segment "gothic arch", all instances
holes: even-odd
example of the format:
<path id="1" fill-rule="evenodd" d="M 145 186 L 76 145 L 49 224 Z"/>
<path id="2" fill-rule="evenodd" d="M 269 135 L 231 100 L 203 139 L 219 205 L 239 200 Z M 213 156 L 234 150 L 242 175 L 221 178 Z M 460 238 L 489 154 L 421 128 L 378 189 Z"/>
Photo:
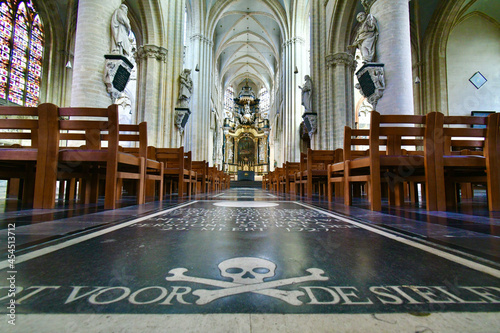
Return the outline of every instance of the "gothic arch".
<path id="1" fill-rule="evenodd" d="M 448 96 L 446 64 L 446 49 L 447 41 L 451 31 L 462 14 L 462 9 L 464 5 L 468 0 L 457 0 L 455 1 L 449 1 L 441 3 L 436 10 L 433 16 L 423 40 L 423 57 L 422 61 L 426 63 L 423 73 L 422 84 L 422 91 L 425 97 L 423 108 L 426 112 L 439 111 L 448 114 Z"/>
<path id="2" fill-rule="evenodd" d="M 76 27 L 76 11 L 74 16 L 69 16 L 68 21 L 75 19 L 74 24 L 68 23 L 65 27 L 61 24 L 62 22 L 58 16 L 53 14 L 58 12 L 57 1 L 52 0 L 46 1 L 38 1 L 34 2 L 44 26 L 45 40 L 43 63 L 43 70 L 40 93 L 40 102 L 51 102 L 60 105 L 65 105 L 64 97 L 66 84 L 60 82 L 67 82 L 67 77 L 65 64 L 71 59 L 71 39 L 67 37 L 66 32 L 67 28 L 71 28 L 73 38 Z M 70 2 L 74 5 L 74 0 Z M 54 87 L 59 87 L 59 89 L 54 89 Z"/>
<path id="3" fill-rule="evenodd" d="M 353 24 L 355 21 L 355 17 L 357 6 L 357 1 L 343 0 L 339 0 L 335 2 L 333 10 L 332 17 L 328 30 L 327 47 L 327 51 L 329 54 L 333 54 L 341 52 L 347 52 L 347 47 L 350 43 L 353 37 Z"/>

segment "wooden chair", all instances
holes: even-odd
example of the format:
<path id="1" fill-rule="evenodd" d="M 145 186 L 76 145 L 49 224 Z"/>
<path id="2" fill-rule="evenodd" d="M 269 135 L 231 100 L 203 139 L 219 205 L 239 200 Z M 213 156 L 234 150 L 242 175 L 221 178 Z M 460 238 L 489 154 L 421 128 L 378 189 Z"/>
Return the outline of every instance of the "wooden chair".
<path id="1" fill-rule="evenodd" d="M 121 151 L 119 142 L 118 105 L 112 105 L 107 108 L 59 108 L 49 116 L 48 160 L 58 161 L 46 167 L 43 208 L 53 208 L 55 204 L 55 191 L 57 178 L 80 178 L 85 200 L 97 202 L 99 191 L 99 178 L 104 179 L 104 209 L 115 209 L 122 190 L 120 185 L 124 179 L 130 179 L 137 182 L 136 203 L 140 204 L 144 203 L 145 173 L 145 158 Z M 64 147 L 58 146 L 61 141 L 65 143 Z"/>
<path id="2" fill-rule="evenodd" d="M 0 179 L 8 180 L 8 194 L 22 200 L 24 206 L 33 206 L 33 208 L 43 208 L 43 191 L 45 184 L 45 167 L 48 162 L 47 157 L 48 117 L 51 112 L 56 112 L 56 106 L 52 104 L 42 104 L 37 107 L 4 106 L 0 107 L 0 143 Z"/>
<path id="3" fill-rule="evenodd" d="M 298 180 L 296 177 L 296 184 L 297 182 L 302 196 L 305 191 L 307 198 L 312 199 L 314 185 L 316 185 L 318 190 L 317 191 L 320 195 L 326 192 L 327 176 L 327 165 L 331 164 L 335 162 L 335 152 L 332 150 L 313 150 L 309 148 L 306 155 L 305 169 L 302 169 L 298 174 Z"/>
<path id="4" fill-rule="evenodd" d="M 307 155 L 308 154 L 300 152 L 299 164 L 299 168 L 297 172 L 295 173 L 294 178 L 295 193 L 300 195 L 301 197 L 303 194 L 303 188 L 301 185 L 300 181 L 301 177 L 301 173 L 305 171 L 307 167 Z"/>
<path id="5" fill-rule="evenodd" d="M 482 183 L 487 185 L 488 205 L 490 211 L 500 211 L 500 139 L 499 135 L 500 119 L 500 114 L 496 113 L 492 114 L 487 117 L 459 116 L 445 116 L 440 113 L 436 113 L 435 155 L 436 185 L 434 190 L 438 193 L 447 193 L 438 197 L 437 204 L 437 209 L 441 211 L 455 208 L 459 199 L 459 192 L 456 184 Z M 473 125 L 478 125 L 486 128 L 472 128 Z"/>
<path id="6" fill-rule="evenodd" d="M 192 169 L 195 173 L 196 171 L 197 179 L 197 186 L 198 192 L 202 193 L 206 193 L 209 191 L 208 186 L 209 182 L 208 171 L 208 162 L 206 161 L 192 161 Z"/>
<path id="7" fill-rule="evenodd" d="M 212 166 L 214 167 L 209 167 L 209 176 L 212 187 L 212 191 L 215 192 L 217 192 L 221 190 L 221 180 L 219 170 L 216 168 L 218 167 Z"/>
<path id="8" fill-rule="evenodd" d="M 150 157 L 154 154 L 154 147 L 148 147 L 147 140 L 147 122 L 142 122 L 137 125 L 131 125 L 119 124 L 119 142 L 125 142 L 130 145 L 134 145 L 138 147 L 124 147 L 123 151 L 145 159 L 145 173 L 144 177 L 146 186 L 144 190 L 144 202 L 154 200 L 156 195 L 159 201 L 163 201 L 164 163 L 155 160 Z"/>
<path id="9" fill-rule="evenodd" d="M 280 181 L 283 174 L 284 176 L 284 169 L 281 167 L 276 167 L 272 175 L 271 182 L 272 191 L 273 191 L 279 194 L 280 192 Z"/>
<path id="10" fill-rule="evenodd" d="M 281 190 L 282 192 L 290 194 L 295 193 L 295 174 L 299 171 L 300 167 L 300 163 L 296 162 L 285 162 L 284 167 L 284 171 L 280 182 Z"/>
<path id="11" fill-rule="evenodd" d="M 190 151 L 186 156 L 183 147 L 175 148 L 159 148 L 155 147 L 150 149 L 150 157 L 160 162 L 163 162 L 165 166 L 164 171 L 164 186 L 169 185 L 169 194 L 172 195 L 176 186 L 177 188 L 178 197 L 184 196 L 184 193 L 187 192 L 187 197 L 191 197 L 193 187 L 196 185 L 196 174 L 191 169 Z"/>
<path id="12" fill-rule="evenodd" d="M 262 188 L 263 190 L 267 190 L 267 184 L 269 180 L 269 173 L 262 175 Z"/>
<path id="13" fill-rule="evenodd" d="M 346 205 L 352 205 L 352 184 L 356 182 L 366 183 L 368 190 L 368 197 L 370 204 L 370 210 L 381 211 L 382 182 L 387 183 L 389 199 L 389 203 L 399 206 L 404 203 L 404 183 L 410 181 L 431 184 L 435 183 L 434 162 L 434 112 L 426 116 L 412 115 L 381 115 L 375 111 L 371 112 L 371 121 L 368 139 L 368 152 L 366 156 L 357 157 L 351 156 L 351 146 L 349 142 L 344 148 L 344 162 L 337 164 L 337 169 L 332 171 L 343 173 L 344 191 L 344 201 Z M 426 204 L 428 210 L 435 210 L 436 204 L 436 191 L 426 190 Z M 351 130 L 351 134 L 364 134 L 359 130 Z M 404 147 L 413 148 L 412 152 Z"/>

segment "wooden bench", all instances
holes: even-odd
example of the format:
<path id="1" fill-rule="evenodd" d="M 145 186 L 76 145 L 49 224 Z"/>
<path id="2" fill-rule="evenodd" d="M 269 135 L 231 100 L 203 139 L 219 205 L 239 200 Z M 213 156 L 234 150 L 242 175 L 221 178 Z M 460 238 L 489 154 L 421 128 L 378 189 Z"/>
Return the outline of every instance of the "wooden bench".
<path id="1" fill-rule="evenodd" d="M 283 166 L 283 172 L 280 176 L 279 187 L 280 185 L 280 192 L 290 194 L 292 189 L 296 188 L 295 187 L 295 175 L 300 169 L 300 163 L 296 162 L 288 162 L 287 160 Z M 294 191 L 291 193 L 295 193 Z"/>
<path id="2" fill-rule="evenodd" d="M 121 151 L 119 144 L 118 105 L 112 105 L 107 108 L 57 108 L 55 112 L 51 113 L 48 122 L 49 133 L 47 159 L 54 162 L 47 166 L 45 173 L 45 182 L 43 208 L 53 208 L 55 204 L 55 195 L 56 183 L 58 179 L 79 178 L 85 202 L 97 202 L 99 191 L 99 179 L 104 179 L 104 209 L 115 209 L 121 193 L 121 184 L 124 179 L 134 180 L 137 184 L 136 203 L 140 204 L 144 203 L 145 171 L 145 158 Z M 59 142 L 64 142 L 64 146 L 60 147 Z"/>
<path id="3" fill-rule="evenodd" d="M 160 202 L 163 200 L 164 163 L 148 157 L 154 154 L 154 147 L 148 146 L 147 135 L 147 122 L 142 122 L 137 125 L 132 124 L 128 125 L 124 124 L 119 124 L 119 142 L 134 146 L 136 147 L 123 147 L 123 151 L 145 159 L 145 172 L 144 177 L 146 186 L 144 190 L 144 202 L 154 200 L 156 196 Z"/>
<path id="4" fill-rule="evenodd" d="M 169 194 L 172 195 L 176 185 L 179 198 L 183 196 L 186 191 L 187 195 L 190 199 L 194 187 L 196 186 L 196 173 L 192 171 L 191 166 L 190 152 L 187 154 L 184 153 L 184 147 L 177 148 L 151 148 L 149 157 L 158 161 L 163 162 L 165 166 L 164 171 L 164 185 L 169 184 Z"/>
<path id="5" fill-rule="evenodd" d="M 209 191 L 208 186 L 209 182 L 208 173 L 208 162 L 206 161 L 192 161 L 192 169 L 195 173 L 196 171 L 197 179 L 197 186 L 198 192 L 202 193 L 206 193 Z"/>
<path id="6" fill-rule="evenodd" d="M 221 190 L 221 183 L 220 174 L 217 168 L 218 167 L 212 166 L 214 167 L 209 167 L 208 172 L 209 176 L 209 180 L 211 189 L 212 192 L 216 192 Z"/>
<path id="7" fill-rule="evenodd" d="M 463 184 L 482 183 L 487 185 L 488 205 L 490 211 L 500 211 L 500 138 L 499 134 L 500 120 L 500 114 L 496 113 L 492 114 L 487 117 L 461 116 L 445 116 L 440 113 L 436 113 L 435 155 L 436 184 L 435 191 L 447 195 L 439 195 L 437 202 L 437 210 L 442 211 L 455 208 L 460 197 L 457 184 Z M 479 125 L 485 128 L 472 128 L 473 125 Z"/>
<path id="8" fill-rule="evenodd" d="M 42 208 L 43 200 L 43 191 L 45 184 L 45 167 L 47 163 L 47 139 L 48 135 L 47 118 L 50 112 L 55 112 L 56 106 L 52 104 L 42 104 L 37 107 L 4 106 L 0 107 L 0 160 L 0 179 L 8 180 L 7 195 L 22 200 L 24 207 L 32 206 L 36 208 Z"/>
<path id="9" fill-rule="evenodd" d="M 273 171 L 272 176 L 270 179 L 272 191 L 273 191 L 279 194 L 280 192 L 280 185 L 281 177 L 284 176 L 284 168 L 282 167 L 278 167 Z"/>
<path id="10" fill-rule="evenodd" d="M 344 182 L 344 202 L 347 206 L 352 204 L 352 184 L 357 182 L 366 184 L 368 189 L 368 197 L 371 210 L 381 211 L 382 182 L 387 182 L 389 203 L 399 206 L 404 203 L 404 182 L 419 182 L 429 184 L 435 183 L 434 162 L 434 112 L 427 116 L 411 115 L 382 115 L 372 110 L 370 128 L 367 138 L 359 137 L 367 135 L 366 131 L 349 129 L 345 137 L 344 154 L 344 161 L 336 163 L 329 167 L 331 182 Z M 427 210 L 435 210 L 436 204 L 436 192 L 427 190 L 426 195 Z M 353 144 L 358 145 L 369 144 L 367 153 L 358 152 L 354 153 L 352 149 Z M 358 156 L 362 154 L 367 156 Z"/>
<path id="11" fill-rule="evenodd" d="M 313 194 L 313 188 L 315 184 L 320 195 L 326 193 L 327 175 L 327 165 L 331 164 L 335 162 L 335 151 L 331 150 L 314 150 L 309 148 L 305 157 L 305 162 L 303 157 L 301 157 L 301 162 L 300 171 L 296 173 L 295 180 L 296 186 L 298 185 L 301 197 L 305 192 L 308 198 L 311 199 Z"/>

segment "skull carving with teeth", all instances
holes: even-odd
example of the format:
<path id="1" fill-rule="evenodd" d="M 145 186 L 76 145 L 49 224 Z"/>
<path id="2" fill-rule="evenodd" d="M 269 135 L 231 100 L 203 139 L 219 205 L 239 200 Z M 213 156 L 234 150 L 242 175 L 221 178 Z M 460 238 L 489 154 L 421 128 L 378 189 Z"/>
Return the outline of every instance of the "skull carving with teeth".
<path id="1" fill-rule="evenodd" d="M 220 263 L 218 267 L 221 273 L 221 276 L 231 278 L 233 283 L 246 284 L 255 284 L 264 282 L 264 279 L 275 276 L 276 265 L 272 262 L 264 259 L 249 257 L 239 257 L 226 260 Z"/>

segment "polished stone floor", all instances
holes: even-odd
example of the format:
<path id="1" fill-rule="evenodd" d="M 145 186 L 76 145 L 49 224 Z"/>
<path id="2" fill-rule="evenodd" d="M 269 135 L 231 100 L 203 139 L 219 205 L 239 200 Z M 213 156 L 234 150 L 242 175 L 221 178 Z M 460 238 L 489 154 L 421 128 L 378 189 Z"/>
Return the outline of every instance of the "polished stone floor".
<path id="1" fill-rule="evenodd" d="M 485 211 L 483 202 L 463 202 L 458 212 L 450 213 L 427 212 L 417 205 L 371 213 L 362 200 L 349 207 L 315 198 L 309 201 L 251 188 L 233 188 L 216 194 L 200 195 L 192 200 L 172 200 L 161 203 L 155 202 L 140 206 L 129 205 L 113 211 L 105 211 L 97 207 L 63 205 L 53 210 L 18 210 L 15 203 L 5 199 L 0 205 L 0 247 L 4 256 L 0 261 L 2 313 L 6 314 L 0 327 L 20 332 L 136 332 L 199 332 L 496 332 L 500 330 L 500 215 Z M 12 295 L 11 286 L 16 288 L 16 296 Z M 8 323 L 14 317 L 15 327 Z"/>

